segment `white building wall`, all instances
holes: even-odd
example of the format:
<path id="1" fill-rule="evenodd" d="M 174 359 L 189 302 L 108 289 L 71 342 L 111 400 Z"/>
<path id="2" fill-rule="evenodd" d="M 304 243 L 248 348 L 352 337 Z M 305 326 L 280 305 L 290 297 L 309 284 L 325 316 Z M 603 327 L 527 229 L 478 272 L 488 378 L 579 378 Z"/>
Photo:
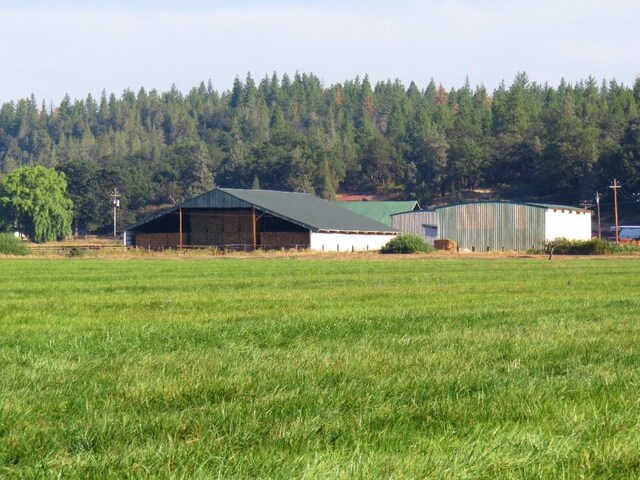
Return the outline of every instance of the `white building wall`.
<path id="1" fill-rule="evenodd" d="M 355 234 L 310 232 L 310 250 L 333 252 L 343 252 L 379 250 L 390 240 L 396 236 L 396 234 Z"/>
<path id="2" fill-rule="evenodd" d="M 591 224 L 591 213 L 580 211 L 556 209 L 551 208 L 545 211 L 545 240 L 550 241 L 559 238 L 565 238 L 571 240 L 588 240 L 592 237 Z"/>

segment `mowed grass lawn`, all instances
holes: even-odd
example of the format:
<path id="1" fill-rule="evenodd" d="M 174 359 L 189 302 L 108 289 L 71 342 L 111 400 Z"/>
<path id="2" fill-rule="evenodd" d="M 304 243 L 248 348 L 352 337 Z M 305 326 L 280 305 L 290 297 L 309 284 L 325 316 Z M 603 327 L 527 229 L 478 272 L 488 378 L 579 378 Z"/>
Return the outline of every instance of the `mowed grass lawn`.
<path id="1" fill-rule="evenodd" d="M 343 259 L 275 258 L 172 259 L 0 259 L 0 477 L 51 478 L 399 478 L 640 478 L 640 258 L 555 259 L 430 257 L 384 260 L 377 256 L 347 256 Z"/>

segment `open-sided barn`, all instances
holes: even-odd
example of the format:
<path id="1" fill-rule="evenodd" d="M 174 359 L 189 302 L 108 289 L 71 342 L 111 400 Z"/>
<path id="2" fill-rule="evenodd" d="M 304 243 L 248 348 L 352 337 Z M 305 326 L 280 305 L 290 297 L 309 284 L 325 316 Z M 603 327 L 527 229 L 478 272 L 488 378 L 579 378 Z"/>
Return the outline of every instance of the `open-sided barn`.
<path id="1" fill-rule="evenodd" d="M 546 242 L 559 238 L 574 240 L 587 240 L 591 238 L 591 211 L 568 206 L 527 203 L 503 202 L 474 202 L 437 208 L 433 211 L 406 212 L 392 217 L 394 227 L 404 232 L 419 233 L 428 241 L 436 238 L 454 240 L 459 248 L 474 250 L 526 250 L 533 247 L 542 248 Z"/>
<path id="2" fill-rule="evenodd" d="M 125 245 L 147 248 L 214 247 L 229 249 L 283 248 L 307 248 L 320 251 L 353 251 L 378 250 L 399 232 L 392 227 L 354 213 L 335 204 L 306 193 L 218 188 L 149 216 L 125 228 L 123 238 Z"/>

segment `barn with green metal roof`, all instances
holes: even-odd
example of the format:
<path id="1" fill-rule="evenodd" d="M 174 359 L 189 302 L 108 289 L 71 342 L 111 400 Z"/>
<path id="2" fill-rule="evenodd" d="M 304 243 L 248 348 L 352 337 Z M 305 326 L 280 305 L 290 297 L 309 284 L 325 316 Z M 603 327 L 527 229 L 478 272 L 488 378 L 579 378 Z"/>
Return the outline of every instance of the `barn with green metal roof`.
<path id="1" fill-rule="evenodd" d="M 124 229 L 123 240 L 126 245 L 147 248 L 214 247 L 229 249 L 284 248 L 306 248 L 322 251 L 351 251 L 378 250 L 399 232 L 393 227 L 355 213 L 309 194 L 293 192 L 218 188 L 146 217 Z"/>

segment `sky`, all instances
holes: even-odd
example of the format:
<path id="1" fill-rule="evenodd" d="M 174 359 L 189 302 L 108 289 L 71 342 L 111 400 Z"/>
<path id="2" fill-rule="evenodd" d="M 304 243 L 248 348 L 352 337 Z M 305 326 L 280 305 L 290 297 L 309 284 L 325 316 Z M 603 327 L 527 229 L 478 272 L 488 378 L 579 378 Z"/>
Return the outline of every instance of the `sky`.
<path id="1" fill-rule="evenodd" d="M 572 84 L 593 75 L 598 82 L 614 80 L 631 86 L 640 72 L 640 32 L 636 26 L 640 15 L 640 0 L 401 0 L 393 1 L 281 0 L 198 0 L 60 1 L 0 0 L 0 104 L 34 95 L 39 102 L 55 105 L 68 93 L 72 99 L 85 98 L 89 93 L 98 98 L 103 89 L 118 96 L 127 88 L 137 92 L 141 87 L 166 91 L 174 85 L 183 92 L 210 80 L 217 91 L 231 90 L 235 77 L 245 78 L 248 72 L 256 81 L 273 74 L 314 73 L 327 86 L 367 74 L 372 82 L 400 79 L 407 87 L 412 80 L 422 89 L 433 79 L 448 89 L 462 87 L 467 76 L 472 87 L 482 84 L 492 91 L 503 81 L 509 86 L 518 72 L 526 72 L 530 80 L 557 86 L 563 78 Z"/>

